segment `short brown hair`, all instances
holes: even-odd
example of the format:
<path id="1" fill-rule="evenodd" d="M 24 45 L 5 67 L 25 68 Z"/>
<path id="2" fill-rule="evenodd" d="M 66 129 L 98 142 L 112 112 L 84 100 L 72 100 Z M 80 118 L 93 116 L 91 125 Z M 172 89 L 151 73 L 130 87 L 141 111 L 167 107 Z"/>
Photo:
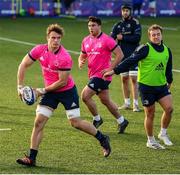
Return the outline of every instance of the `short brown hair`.
<path id="1" fill-rule="evenodd" d="M 158 28 L 161 32 L 162 34 L 163 29 L 160 25 L 155 24 L 151 25 L 148 29 L 148 34 L 150 34 L 150 31 L 154 30 L 158 30 Z"/>
<path id="2" fill-rule="evenodd" d="M 53 31 L 61 35 L 62 37 L 64 34 L 64 30 L 60 25 L 56 24 L 50 24 L 47 28 L 46 34 L 48 35 Z"/>
<path id="3" fill-rule="evenodd" d="M 89 16 L 88 21 L 88 22 L 92 21 L 90 22 L 94 22 L 98 24 L 99 25 L 101 25 L 102 24 L 101 19 L 94 16 Z"/>

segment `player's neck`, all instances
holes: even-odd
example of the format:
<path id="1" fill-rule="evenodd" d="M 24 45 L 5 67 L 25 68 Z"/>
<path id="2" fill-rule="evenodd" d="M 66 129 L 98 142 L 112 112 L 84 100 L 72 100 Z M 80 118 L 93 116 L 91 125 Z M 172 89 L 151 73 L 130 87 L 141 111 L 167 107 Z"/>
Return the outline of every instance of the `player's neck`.
<path id="1" fill-rule="evenodd" d="M 95 35 L 92 37 L 98 38 L 102 33 L 102 31 L 100 31 Z"/>
<path id="2" fill-rule="evenodd" d="M 57 47 L 48 47 L 48 50 L 53 53 L 55 53 L 59 50 L 61 46 Z"/>

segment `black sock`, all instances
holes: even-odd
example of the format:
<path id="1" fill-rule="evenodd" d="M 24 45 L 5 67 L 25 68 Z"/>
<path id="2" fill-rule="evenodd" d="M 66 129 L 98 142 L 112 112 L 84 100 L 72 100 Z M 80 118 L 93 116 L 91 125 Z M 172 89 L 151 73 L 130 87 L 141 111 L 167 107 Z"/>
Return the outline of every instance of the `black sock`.
<path id="1" fill-rule="evenodd" d="M 30 149 L 30 153 L 29 158 L 33 160 L 36 160 L 36 155 L 37 157 L 38 150 Z"/>
<path id="2" fill-rule="evenodd" d="M 98 140 L 101 142 L 105 139 L 104 135 L 98 130 L 95 136 L 97 139 Z"/>

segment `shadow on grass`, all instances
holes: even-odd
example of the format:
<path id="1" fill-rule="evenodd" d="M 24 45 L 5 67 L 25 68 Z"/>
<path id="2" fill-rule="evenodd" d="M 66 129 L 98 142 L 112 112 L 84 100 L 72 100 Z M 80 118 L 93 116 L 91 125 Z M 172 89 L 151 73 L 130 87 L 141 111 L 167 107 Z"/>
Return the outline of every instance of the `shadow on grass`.
<path id="1" fill-rule="evenodd" d="M 14 164 L 13 166 L 9 166 L 1 164 L 0 167 L 1 165 L 0 171 L 1 173 L 6 172 L 7 174 L 7 172 L 11 174 L 11 173 L 20 174 L 63 174 L 70 173 L 70 170 L 69 169 L 65 169 L 63 166 L 63 168 L 61 167 L 40 166 L 30 167 L 22 165 Z"/>

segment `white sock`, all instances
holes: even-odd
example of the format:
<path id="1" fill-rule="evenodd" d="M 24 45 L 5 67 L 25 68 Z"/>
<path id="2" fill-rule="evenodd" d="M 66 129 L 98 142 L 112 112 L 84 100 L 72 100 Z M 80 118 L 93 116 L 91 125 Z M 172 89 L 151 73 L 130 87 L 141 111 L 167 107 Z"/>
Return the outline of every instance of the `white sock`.
<path id="1" fill-rule="evenodd" d="M 160 133 L 162 135 L 166 135 L 167 133 L 167 129 L 163 128 L 161 128 Z"/>
<path id="2" fill-rule="evenodd" d="M 137 99 L 133 99 L 133 104 L 137 106 L 138 106 L 138 100 Z"/>
<path id="3" fill-rule="evenodd" d="M 130 98 L 125 98 L 124 100 L 125 104 L 130 105 Z"/>
<path id="4" fill-rule="evenodd" d="M 155 136 L 146 136 L 148 137 L 148 141 L 151 142 L 152 142 L 156 141 L 154 137 Z"/>
<path id="5" fill-rule="evenodd" d="M 93 116 L 93 120 L 98 121 L 100 120 L 100 115 L 99 114 L 95 116 Z"/>
<path id="6" fill-rule="evenodd" d="M 124 118 L 125 117 L 121 116 L 117 119 L 118 124 L 120 124 L 124 122 Z"/>

